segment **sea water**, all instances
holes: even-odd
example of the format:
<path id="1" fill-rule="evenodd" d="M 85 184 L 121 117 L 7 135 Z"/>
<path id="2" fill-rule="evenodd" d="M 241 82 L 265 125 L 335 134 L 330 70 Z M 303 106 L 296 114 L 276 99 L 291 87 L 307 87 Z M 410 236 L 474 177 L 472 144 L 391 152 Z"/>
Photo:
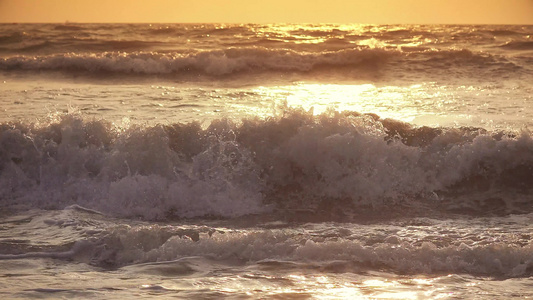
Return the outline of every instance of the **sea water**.
<path id="1" fill-rule="evenodd" d="M 166 298 L 381 299 L 468 298 L 499 299 L 532 297 L 533 253 L 532 231 L 533 211 L 533 36 L 533 26 L 274 24 L 1 24 L 0 34 L 0 295 L 9 298 L 78 298 L 111 299 L 162 297 Z"/>

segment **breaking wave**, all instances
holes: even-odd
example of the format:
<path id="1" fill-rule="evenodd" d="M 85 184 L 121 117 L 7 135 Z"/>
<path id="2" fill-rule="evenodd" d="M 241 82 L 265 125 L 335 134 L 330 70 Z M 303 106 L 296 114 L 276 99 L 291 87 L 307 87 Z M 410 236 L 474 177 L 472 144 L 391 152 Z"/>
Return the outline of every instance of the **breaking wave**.
<path id="1" fill-rule="evenodd" d="M 356 49 L 322 53 L 300 52 L 289 50 L 271 50 L 263 48 L 234 48 L 225 50 L 218 50 L 179 54 L 143 53 L 144 52 L 132 53 L 74 54 L 66 54 L 37 57 L 18 56 L 4 59 L 0 59 L 0 69 L 9 70 L 35 70 L 95 72 L 100 73 L 147 74 L 174 74 L 201 73 L 215 76 L 243 72 L 282 71 L 299 71 L 304 72 L 320 66 L 343 67 L 347 65 L 370 64 L 375 64 L 383 61 L 396 53 L 383 50 L 360 50 Z"/>
<path id="2" fill-rule="evenodd" d="M 46 258 L 73 260 L 106 268 L 126 268 L 135 273 L 177 277 L 206 272 L 218 264 L 238 268 L 244 265 L 262 270 L 279 272 L 308 269 L 324 272 L 361 272 L 367 270 L 391 271 L 400 274 L 423 274 L 440 275 L 452 273 L 479 275 L 501 278 L 530 277 L 533 271 L 532 246 L 527 229 L 504 232 L 498 231 L 497 240 L 486 230 L 500 222 L 528 227 L 533 215 L 509 216 L 491 219 L 456 219 L 450 224 L 451 219 L 439 220 L 427 218 L 414 218 L 373 226 L 337 223 L 333 226 L 317 223 L 295 228 L 284 222 L 278 222 L 278 227 L 272 227 L 256 219 L 252 227 L 234 228 L 235 224 L 228 226 L 192 225 L 137 222 L 127 225 L 105 217 L 96 212 L 77 206 L 70 206 L 63 210 L 30 212 L 23 221 L 15 218 L 6 220 L 4 224 L 23 226 L 31 221 L 31 231 L 37 231 L 41 238 L 68 233 L 67 238 L 59 243 L 44 241 L 37 244 L 20 243 L 12 245 L 9 240 L 0 241 L 4 253 L 0 254 L 0 259 Z"/>
<path id="3" fill-rule="evenodd" d="M 491 66 L 509 67 L 512 63 L 504 59 L 481 53 L 475 53 L 468 50 L 445 50 L 441 51 L 424 49 L 417 51 L 410 49 L 406 52 L 396 49 L 374 48 L 354 48 L 335 51 L 309 52 L 284 49 L 270 49 L 258 47 L 248 47 L 185 53 L 126 52 L 109 52 L 98 54 L 59 54 L 47 56 L 15 56 L 7 58 L 0 58 L 0 70 L 17 71 L 57 71 L 61 72 L 106 75 L 120 74 L 143 75 L 197 75 L 202 74 L 214 76 L 223 76 L 242 73 L 287 72 L 307 73 L 317 70 L 326 70 L 347 71 L 360 69 L 379 70 L 387 63 L 393 61 L 399 62 L 407 68 L 411 61 L 427 66 L 428 71 L 440 66 L 460 65 Z M 129 47 L 128 42 L 121 42 L 117 47 Z"/>
<path id="4" fill-rule="evenodd" d="M 246 119 L 236 123 L 229 120 L 214 121 L 207 129 L 197 123 L 121 128 L 104 121 L 89 121 L 67 114 L 60 121 L 47 124 L 2 124 L 0 129 L 0 204 L 4 207 L 31 207 L 60 209 L 74 204 L 122 217 L 141 217 L 145 219 L 187 218 L 201 216 L 231 217 L 276 211 L 305 211 L 335 218 L 345 216 L 350 210 L 355 214 L 374 210 L 400 212 L 404 209 L 418 209 L 483 214 L 504 214 L 528 211 L 531 201 L 533 162 L 533 141 L 529 132 L 516 133 L 488 132 L 479 128 L 446 128 L 414 127 L 409 124 L 357 112 L 330 113 L 317 116 L 299 109 L 288 109 L 282 116 L 265 119 Z"/>

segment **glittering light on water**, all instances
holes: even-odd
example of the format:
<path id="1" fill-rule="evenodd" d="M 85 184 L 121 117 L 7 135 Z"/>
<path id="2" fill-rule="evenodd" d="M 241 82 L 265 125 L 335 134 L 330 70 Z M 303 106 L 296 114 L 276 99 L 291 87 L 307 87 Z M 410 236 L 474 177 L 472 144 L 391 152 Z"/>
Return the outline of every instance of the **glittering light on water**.
<path id="1" fill-rule="evenodd" d="M 318 115 L 331 110 L 340 111 L 354 111 L 362 113 L 374 113 L 383 118 L 390 118 L 422 126 L 454 126 L 469 125 L 473 123 L 487 123 L 481 117 L 482 113 L 478 109 L 476 113 L 481 116 L 474 116 L 460 112 L 476 110 L 472 103 L 476 99 L 458 99 L 457 91 L 451 90 L 446 86 L 442 86 L 432 82 L 401 86 L 388 85 L 382 86 L 367 83 L 357 84 L 335 84 L 325 83 L 321 84 L 302 82 L 290 85 L 261 87 L 253 89 L 256 96 L 263 101 L 271 101 L 278 105 L 282 104 L 291 107 L 299 107 Z M 255 111 L 260 116 L 268 116 L 272 111 L 263 106 L 263 112 Z"/>
<path id="2" fill-rule="evenodd" d="M 327 84 L 301 83 L 296 85 L 272 87 L 261 87 L 256 89 L 256 93 L 264 95 L 267 98 L 286 101 L 287 106 L 292 107 L 300 107 L 306 110 L 312 109 L 314 114 L 318 115 L 332 109 L 338 111 L 355 111 L 363 113 L 376 113 L 384 118 L 392 118 L 408 122 L 413 120 L 414 116 L 419 115 L 419 110 L 423 107 L 418 103 L 413 103 L 413 97 L 417 97 L 421 95 L 412 95 L 418 92 L 416 87 L 398 87 L 392 86 L 378 87 L 372 84 Z"/>

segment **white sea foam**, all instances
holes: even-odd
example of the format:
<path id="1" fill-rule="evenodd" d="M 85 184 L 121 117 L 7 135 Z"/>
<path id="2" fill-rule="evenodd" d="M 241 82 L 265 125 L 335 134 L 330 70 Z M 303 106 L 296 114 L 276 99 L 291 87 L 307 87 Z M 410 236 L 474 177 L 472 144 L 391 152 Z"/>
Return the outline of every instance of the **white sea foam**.
<path id="1" fill-rule="evenodd" d="M 530 298 L 533 263 L 531 259 L 533 140 L 529 131 L 532 75 L 531 26 L 406 25 L 244 24 L 0 24 L 0 106 L 3 110 L 0 126 L 0 291 L 9 298 L 89 298 L 126 299 L 139 297 L 222 298 L 495 298 Z"/>
<path id="2" fill-rule="evenodd" d="M 44 208 L 61 208 L 75 204 L 109 214 L 126 217 L 139 216 L 148 219 L 164 219 L 170 217 L 190 217 L 210 215 L 229 217 L 264 212 L 276 207 L 295 209 L 306 208 L 319 211 L 323 206 L 386 207 L 393 204 L 463 207 L 482 213 L 491 211 L 512 212 L 528 201 L 529 174 L 533 160 L 530 149 L 533 143 L 529 133 L 504 135 L 473 128 L 416 128 L 404 123 L 351 112 L 317 115 L 299 110 L 288 110 L 284 116 L 265 120 L 245 120 L 240 126 L 227 120 L 214 122 L 206 129 L 185 124 L 149 127 L 132 127 L 122 132 L 104 121 L 87 122 L 72 116 L 65 116 L 62 121 L 37 128 L 30 124 L 4 125 L 0 133 L 2 179 L 0 191 L 4 206 L 21 205 Z M 460 200 L 463 196 L 470 197 L 469 201 Z"/>
<path id="3" fill-rule="evenodd" d="M 412 60 L 424 65 L 429 70 L 455 64 L 479 66 L 493 66 L 499 69 L 522 71 L 513 62 L 484 53 L 477 53 L 467 50 L 429 50 L 404 52 L 396 49 L 372 48 L 374 49 L 358 48 L 319 52 L 299 51 L 287 49 L 271 49 L 259 47 L 234 48 L 174 54 L 150 52 L 115 52 L 80 54 L 70 53 L 43 56 L 14 56 L 7 58 L 0 58 L 0 70 L 11 71 L 57 71 L 71 73 L 106 75 L 127 74 L 136 75 L 164 75 L 189 76 L 193 78 L 199 74 L 218 76 L 234 74 L 258 74 L 266 72 L 298 72 L 305 73 L 314 71 L 317 76 L 320 71 L 335 70 L 339 72 L 358 70 L 362 72 L 377 71 L 384 67 L 391 59 L 396 64 L 405 64 L 407 68 Z"/>
<path id="4" fill-rule="evenodd" d="M 531 218 L 531 214 L 517 219 L 513 216 L 488 220 L 460 220 L 411 219 L 406 223 L 378 224 L 310 224 L 296 228 L 289 226 L 275 229 L 262 228 L 263 224 L 257 223 L 251 228 L 232 229 L 220 227 L 190 225 L 142 224 L 120 225 L 114 221 L 97 218 L 103 231 L 91 234 L 91 239 L 77 241 L 68 251 L 63 244 L 56 245 L 57 250 L 49 246 L 47 251 L 2 255 L 0 259 L 40 258 L 73 259 L 98 266 L 115 267 L 138 265 L 129 271 L 144 272 L 169 272 L 168 268 L 185 275 L 203 271 L 201 265 L 217 263 L 236 266 L 249 265 L 273 269 L 296 268 L 320 268 L 345 272 L 358 272 L 376 269 L 403 274 L 425 274 L 434 276 L 441 274 L 458 273 L 509 278 L 528 276 L 533 268 L 532 254 L 533 247 L 526 227 Z M 96 220 L 90 221 L 82 210 L 79 215 L 69 215 L 69 221 L 47 229 L 59 234 L 72 226 L 83 236 L 92 231 Z M 489 226 L 505 226 L 507 230 L 488 234 L 485 228 Z M 185 263 L 194 257 L 197 262 L 192 265 Z M 499 241 L 493 241 L 496 233 Z M 160 267 L 150 263 L 159 263 Z"/>
<path id="5" fill-rule="evenodd" d="M 79 54 L 72 53 L 48 56 L 34 57 L 19 56 L 0 59 L 0 69 L 9 70 L 44 70 L 97 73 L 152 74 L 185 74 L 198 72 L 217 76 L 250 71 L 256 72 L 271 71 L 308 71 L 318 66 L 343 67 L 347 65 L 376 64 L 400 53 L 377 49 L 368 50 L 352 49 L 333 52 L 316 53 L 308 52 L 298 52 L 291 50 L 274 50 L 256 47 L 251 48 L 232 48 L 224 50 L 205 51 L 189 54 L 127 53 Z"/>

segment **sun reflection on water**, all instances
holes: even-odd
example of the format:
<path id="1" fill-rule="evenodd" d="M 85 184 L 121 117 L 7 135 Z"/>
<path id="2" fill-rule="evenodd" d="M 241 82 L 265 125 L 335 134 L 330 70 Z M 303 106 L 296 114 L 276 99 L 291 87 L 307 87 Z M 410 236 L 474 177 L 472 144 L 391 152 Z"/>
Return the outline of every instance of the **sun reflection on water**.
<path id="1" fill-rule="evenodd" d="M 434 42 L 420 35 L 407 34 L 409 28 L 401 25 L 383 25 L 361 24 L 288 24 L 278 23 L 252 27 L 250 29 L 257 38 L 262 38 L 287 43 L 289 42 L 294 45 L 305 44 L 325 44 L 332 41 L 342 42 L 346 44 L 351 44 L 357 48 L 395 48 L 400 50 L 404 47 L 415 47 Z M 395 39 L 397 34 L 401 34 L 406 33 L 401 38 Z"/>
<path id="2" fill-rule="evenodd" d="M 484 122 L 493 117 L 490 111 L 484 112 L 480 110 L 474 99 L 468 98 L 472 91 L 467 86 L 460 89 L 454 89 L 431 82 L 408 85 L 380 85 L 367 83 L 347 84 L 300 82 L 289 85 L 269 86 L 256 87 L 253 91 L 258 97 L 258 101 L 274 103 L 279 106 L 303 108 L 307 111 L 312 110 L 316 116 L 332 110 L 339 111 L 355 111 L 361 113 L 373 113 L 383 118 L 390 118 L 420 126 L 485 126 Z M 268 116 L 273 110 L 262 105 L 263 112 L 256 111 L 257 115 Z M 483 89 L 475 91 L 479 93 L 484 93 Z"/>
<path id="3" fill-rule="evenodd" d="M 312 296 L 313 299 L 419 299 L 420 297 L 437 296 L 440 298 L 448 298 L 449 295 L 439 293 L 433 286 L 433 279 L 420 278 L 402 279 L 398 280 L 390 279 L 355 279 L 349 280 L 339 278 L 335 275 L 310 275 L 293 274 L 286 276 L 292 282 L 289 286 L 278 288 L 263 286 L 263 293 L 265 288 L 270 289 L 269 295 L 291 295 L 304 293 Z"/>
<path id="4" fill-rule="evenodd" d="M 293 85 L 272 87 L 260 87 L 256 89 L 257 93 L 263 95 L 267 98 L 286 101 L 287 106 L 292 107 L 300 107 L 306 110 L 313 109 L 314 114 L 318 115 L 332 109 L 338 111 L 355 111 L 363 113 L 375 113 L 384 118 L 392 118 L 408 122 L 411 122 L 416 117 L 424 113 L 424 108 L 428 110 L 427 116 L 437 103 L 431 103 L 437 95 L 428 94 L 425 88 L 418 85 L 405 87 L 389 86 L 379 87 L 372 84 L 330 84 L 301 83 Z M 425 103 L 421 102 L 425 99 Z"/>

